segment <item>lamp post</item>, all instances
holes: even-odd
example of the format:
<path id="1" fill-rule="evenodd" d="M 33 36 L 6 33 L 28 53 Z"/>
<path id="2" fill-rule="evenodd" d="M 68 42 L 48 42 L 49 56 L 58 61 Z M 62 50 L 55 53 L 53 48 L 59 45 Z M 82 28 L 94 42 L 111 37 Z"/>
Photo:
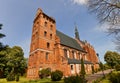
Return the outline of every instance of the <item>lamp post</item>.
<path id="1" fill-rule="evenodd" d="M 100 60 L 98 52 L 97 54 L 96 54 L 99 60 L 99 64 L 101 67 L 103 75 L 104 78 L 105 76 L 103 66 L 102 62 Z"/>

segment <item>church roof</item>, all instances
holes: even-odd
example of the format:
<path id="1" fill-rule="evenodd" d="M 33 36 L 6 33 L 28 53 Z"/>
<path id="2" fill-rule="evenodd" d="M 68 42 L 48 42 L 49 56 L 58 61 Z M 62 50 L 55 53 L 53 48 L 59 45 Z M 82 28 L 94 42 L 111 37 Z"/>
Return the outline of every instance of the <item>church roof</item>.
<path id="1" fill-rule="evenodd" d="M 76 40 L 72 38 L 61 32 L 57 30 L 56 31 L 57 37 L 58 35 L 60 39 L 60 43 L 63 45 L 76 49 L 80 51 L 81 51 L 85 52 L 83 48 L 82 50 L 82 48 Z"/>
<path id="2" fill-rule="evenodd" d="M 68 58 L 68 64 L 81 64 L 81 60 L 73 59 Z M 84 64 L 92 64 L 92 62 L 84 60 Z"/>

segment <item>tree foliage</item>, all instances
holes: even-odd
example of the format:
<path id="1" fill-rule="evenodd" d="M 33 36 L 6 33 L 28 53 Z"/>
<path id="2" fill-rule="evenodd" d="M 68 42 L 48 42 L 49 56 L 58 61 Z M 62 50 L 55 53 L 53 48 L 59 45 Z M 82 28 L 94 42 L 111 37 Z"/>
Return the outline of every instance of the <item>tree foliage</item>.
<path id="1" fill-rule="evenodd" d="M 120 26 L 119 28 L 120 24 L 120 0 L 88 0 L 88 8 L 90 11 L 91 12 L 95 13 L 100 23 L 106 24 L 110 27 L 106 30 L 108 30 L 108 33 L 113 34 L 115 34 L 115 43 L 117 46 L 116 45 L 117 50 L 120 50 Z"/>
<path id="2" fill-rule="evenodd" d="M 107 64 L 113 68 L 114 66 L 120 64 L 120 54 L 116 52 L 108 51 L 107 51 L 104 56 L 104 60 L 108 63 Z"/>
<path id="3" fill-rule="evenodd" d="M 0 42 L 0 51 L 4 48 L 4 44 L 3 46 L 2 42 Z M 0 38 L 2 38 L 6 36 L 4 34 L 0 33 Z M 1 23 L 0 26 L 0 30 L 1 30 L 3 25 Z"/>
<path id="4" fill-rule="evenodd" d="M 1 33 L 0 34 L 0 38 L 1 38 L 5 37 L 5 35 Z M 3 25 L 1 23 L 0 26 L 0 30 L 1 30 Z"/>
<path id="5" fill-rule="evenodd" d="M 23 74 L 27 66 L 26 60 L 23 55 L 24 55 L 22 48 L 18 46 L 15 46 L 11 48 L 8 46 L 9 47 L 5 47 L 7 48 L 1 51 L 0 52 L 0 71 L 4 72 L 5 78 L 8 74 L 9 77 L 9 74 L 12 74 L 10 73 L 15 74 L 20 74 L 18 73 Z"/>
<path id="6" fill-rule="evenodd" d="M 7 77 L 8 80 L 12 80 L 11 75 L 11 73 L 14 77 L 15 74 L 20 74 L 18 73 L 23 74 L 24 73 L 27 66 L 27 63 L 25 57 L 24 59 L 24 54 L 22 48 L 18 46 L 16 46 L 12 47 L 12 48 L 7 45 L 3 45 L 1 41 L 0 44 L 0 77 L 6 76 L 4 77 L 8 76 Z M 1 33 L 0 34 L 0 38 L 6 37 L 5 36 L 5 35 Z M 3 25 L 1 23 L 0 26 L 0 30 L 1 30 Z"/>
<path id="7" fill-rule="evenodd" d="M 88 6 L 90 11 L 95 13 L 96 14 L 98 19 L 99 19 L 99 21 L 104 23 L 105 22 L 109 23 L 112 27 L 113 24 L 114 28 L 111 28 L 111 27 L 108 29 L 113 29 L 112 32 L 113 30 L 116 34 L 119 30 L 120 32 L 120 29 L 118 28 L 120 24 L 120 10 L 119 12 L 120 8 L 120 1 L 118 0 L 89 0 L 88 2 Z"/>
<path id="8" fill-rule="evenodd" d="M 26 62 L 23 55 L 24 55 L 22 48 L 18 46 L 13 46 L 15 47 L 10 48 L 10 52 L 9 52 L 7 57 L 8 61 L 7 62 L 7 66 L 9 66 L 10 70 L 13 68 L 14 68 L 14 73 L 17 73 L 15 74 L 20 73 L 21 73 L 21 72 L 26 66 Z"/>
<path id="9" fill-rule="evenodd" d="M 111 73 L 110 73 L 108 78 L 110 81 L 110 83 L 120 83 L 120 72 L 113 72 Z"/>

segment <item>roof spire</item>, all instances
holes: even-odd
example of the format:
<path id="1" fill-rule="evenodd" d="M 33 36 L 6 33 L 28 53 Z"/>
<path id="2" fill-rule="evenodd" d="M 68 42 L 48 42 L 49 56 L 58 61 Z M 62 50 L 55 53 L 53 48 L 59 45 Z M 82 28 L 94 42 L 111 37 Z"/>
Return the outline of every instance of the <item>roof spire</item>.
<path id="1" fill-rule="evenodd" d="M 79 35 L 79 34 L 76 24 L 75 25 L 75 38 L 79 40 L 80 40 Z"/>

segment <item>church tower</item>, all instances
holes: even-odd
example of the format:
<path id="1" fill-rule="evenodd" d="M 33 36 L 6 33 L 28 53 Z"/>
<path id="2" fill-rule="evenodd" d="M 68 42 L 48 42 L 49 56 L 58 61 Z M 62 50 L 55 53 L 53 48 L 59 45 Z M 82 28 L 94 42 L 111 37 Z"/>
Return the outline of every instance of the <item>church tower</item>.
<path id="1" fill-rule="evenodd" d="M 34 79 L 39 78 L 38 72 L 40 72 L 38 71 L 46 67 L 50 67 L 51 69 L 51 65 L 49 64 L 54 63 L 54 46 L 55 42 L 56 28 L 56 24 L 55 20 L 51 17 L 47 16 L 40 8 L 37 11 L 37 13 L 34 20 L 33 24 L 32 33 L 31 42 L 30 49 L 29 58 L 28 65 L 27 78 Z"/>

